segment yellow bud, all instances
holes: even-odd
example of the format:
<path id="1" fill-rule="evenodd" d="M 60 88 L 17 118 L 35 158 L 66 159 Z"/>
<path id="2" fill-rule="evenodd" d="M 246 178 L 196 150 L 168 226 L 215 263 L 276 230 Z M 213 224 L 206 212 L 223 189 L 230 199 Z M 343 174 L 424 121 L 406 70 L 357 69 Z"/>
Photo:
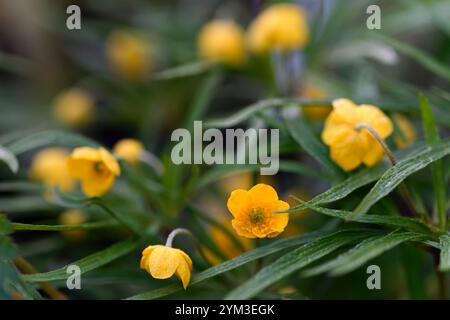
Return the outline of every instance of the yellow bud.
<path id="1" fill-rule="evenodd" d="M 134 165 L 138 164 L 140 160 L 141 155 L 144 150 L 144 147 L 142 143 L 134 139 L 123 139 L 118 141 L 114 147 L 113 150 L 114 153 L 121 158 L 125 159 L 129 164 Z"/>
<path id="2" fill-rule="evenodd" d="M 76 128 L 84 126 L 90 122 L 94 115 L 94 109 L 95 105 L 92 96 L 87 91 L 77 88 L 73 88 L 60 93 L 55 99 L 53 105 L 54 111 L 54 115 L 58 122 L 59 122 L 66 126 Z"/>
<path id="3" fill-rule="evenodd" d="M 417 134 L 414 126 L 408 119 L 408 118 L 400 114 L 395 114 L 394 113 L 393 118 L 395 122 L 402 134 L 403 135 L 396 134 L 394 137 L 394 141 L 395 143 L 398 148 L 403 148 L 413 143 L 416 139 Z"/>
<path id="4" fill-rule="evenodd" d="M 327 105 L 322 105 L 319 104 L 315 105 L 309 105 L 302 108 L 302 112 L 305 117 L 310 120 L 317 121 L 325 119 L 331 111 L 331 106 Z M 302 96 L 306 98 L 313 99 L 323 99 L 328 96 L 326 92 L 320 88 L 312 85 L 306 84 L 303 90 Z"/>
<path id="5" fill-rule="evenodd" d="M 67 225 L 71 226 L 78 225 L 85 223 L 87 220 L 85 213 L 79 210 L 74 209 L 72 210 L 68 210 L 62 213 L 59 217 L 59 223 L 63 225 Z M 63 231 L 62 234 L 68 239 L 72 241 L 78 241 L 83 239 L 86 235 L 86 231 L 82 230 L 73 230 L 69 231 Z"/>
<path id="6" fill-rule="evenodd" d="M 202 27 L 197 42 L 199 55 L 202 59 L 222 62 L 228 65 L 235 66 L 243 64 L 246 58 L 244 37 L 242 28 L 230 20 L 215 20 Z"/>

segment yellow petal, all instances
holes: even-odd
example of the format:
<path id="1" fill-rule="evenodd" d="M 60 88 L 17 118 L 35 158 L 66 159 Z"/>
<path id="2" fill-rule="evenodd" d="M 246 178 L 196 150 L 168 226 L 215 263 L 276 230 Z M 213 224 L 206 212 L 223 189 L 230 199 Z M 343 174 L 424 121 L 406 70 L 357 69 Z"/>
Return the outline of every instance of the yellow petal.
<path id="1" fill-rule="evenodd" d="M 268 185 L 264 184 L 261 183 L 256 185 L 249 190 L 249 194 L 252 200 L 255 201 L 274 202 L 278 200 L 278 195 L 275 189 L 272 187 Z"/>
<path id="2" fill-rule="evenodd" d="M 337 145 L 331 146 L 330 151 L 330 155 L 333 160 L 342 168 L 347 171 L 350 171 L 356 168 L 360 165 L 368 147 L 368 143 L 366 137 L 362 134 L 354 132 L 343 140 Z"/>
<path id="3" fill-rule="evenodd" d="M 176 274 L 180 279 L 182 282 L 183 288 L 186 289 L 190 281 L 191 275 L 191 270 L 189 265 L 185 259 L 182 255 L 179 255 L 179 262 L 178 266 L 176 270 Z"/>
<path id="4" fill-rule="evenodd" d="M 101 147 L 99 151 L 101 158 L 101 159 L 106 166 L 113 174 L 117 176 L 120 175 L 120 167 L 117 161 L 111 153 L 109 153 L 106 149 L 102 148 Z"/>
<path id="5" fill-rule="evenodd" d="M 393 126 L 391 120 L 378 108 L 372 105 L 361 105 L 357 110 L 359 120 L 358 122 L 370 125 L 382 138 L 386 138 L 391 134 L 393 130 Z"/>
<path id="6" fill-rule="evenodd" d="M 249 204 L 249 199 L 248 192 L 242 189 L 237 189 L 232 192 L 227 202 L 227 206 L 229 211 L 231 212 L 234 217 L 237 217 L 243 213 L 247 208 Z"/>
<path id="7" fill-rule="evenodd" d="M 250 239 L 255 238 L 255 236 L 252 232 L 252 226 L 247 221 L 239 219 L 233 219 L 232 221 L 232 225 L 235 230 L 237 233 L 239 235 L 243 237 L 250 238 Z"/>
<path id="8" fill-rule="evenodd" d="M 342 140 L 347 136 L 353 133 L 355 129 L 348 125 L 344 124 L 345 125 L 331 125 L 325 126 L 324 130 L 323 130 L 321 138 L 324 143 L 330 146 L 335 144 Z"/>
<path id="9" fill-rule="evenodd" d="M 384 158 L 384 151 L 377 140 L 375 138 L 371 137 L 370 138 L 370 146 L 364 156 L 363 159 L 364 164 L 370 167 L 374 166 L 376 164 Z"/>
<path id="10" fill-rule="evenodd" d="M 108 192 L 111 188 L 115 180 L 115 176 L 110 173 L 105 177 L 100 178 L 94 175 L 82 180 L 82 190 L 88 197 L 92 197 L 101 196 Z"/>
<path id="11" fill-rule="evenodd" d="M 288 223 L 289 219 L 289 214 L 287 213 L 284 213 L 280 214 L 273 214 L 270 225 L 272 230 L 274 230 L 278 232 L 282 232 L 284 230 Z"/>
<path id="12" fill-rule="evenodd" d="M 172 276 L 175 272 L 179 265 L 180 261 L 180 256 L 177 251 L 171 248 L 162 246 L 159 246 L 151 252 L 148 263 L 149 263 L 148 271 L 149 269 L 151 276 L 157 279 L 166 279 Z"/>
<path id="13" fill-rule="evenodd" d="M 184 259 L 188 265 L 190 270 L 192 270 L 193 266 L 191 258 L 183 251 L 179 249 L 175 249 Z"/>

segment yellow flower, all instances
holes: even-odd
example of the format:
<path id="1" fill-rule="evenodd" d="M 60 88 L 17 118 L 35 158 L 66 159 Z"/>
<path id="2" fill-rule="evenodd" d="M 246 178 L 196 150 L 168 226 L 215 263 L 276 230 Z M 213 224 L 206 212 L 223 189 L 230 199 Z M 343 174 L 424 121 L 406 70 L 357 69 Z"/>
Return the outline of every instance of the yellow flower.
<path id="1" fill-rule="evenodd" d="M 250 26 L 248 33 L 248 43 L 250 50 L 256 53 L 263 53 L 275 49 L 283 51 L 287 51 L 298 48 L 303 48 L 309 40 L 309 29 L 305 12 L 301 7 L 294 4 L 276 4 L 271 6 L 262 12 L 253 22 Z"/>
<path id="2" fill-rule="evenodd" d="M 375 139 L 367 129 L 357 129 L 357 125 L 367 125 L 373 128 L 383 140 L 393 132 L 393 125 L 389 118 L 378 108 L 372 105 L 362 105 L 358 106 L 348 99 L 338 99 L 333 101 L 333 110 L 326 120 L 324 129 L 322 133 L 322 139 L 324 143 L 330 147 L 330 154 L 332 159 L 341 167 L 346 171 L 350 171 L 358 167 L 362 163 L 370 167 L 382 160 L 384 156 L 384 152 L 378 141 Z"/>
<path id="3" fill-rule="evenodd" d="M 322 105 L 318 104 L 316 105 L 309 105 L 302 108 L 302 112 L 304 116 L 308 119 L 315 121 L 322 120 L 326 118 L 331 111 L 332 108 L 328 105 Z M 303 89 L 303 97 L 311 99 L 323 99 L 328 97 L 327 93 L 319 87 L 308 84 L 306 84 Z"/>
<path id="4" fill-rule="evenodd" d="M 212 240 L 223 255 L 226 259 L 232 259 L 240 255 L 251 248 L 251 240 L 244 238 L 235 239 L 242 245 L 240 246 L 231 239 L 229 235 L 220 228 L 216 226 L 211 227 L 209 234 Z M 205 256 L 210 263 L 214 265 L 221 263 L 222 259 L 213 252 L 206 248 L 204 250 Z M 231 231 L 231 227 L 227 221 L 223 221 L 223 226 Z"/>
<path id="5" fill-rule="evenodd" d="M 394 113 L 393 118 L 399 130 L 400 130 L 402 135 L 398 134 L 397 133 L 394 137 L 394 141 L 397 147 L 399 148 L 403 148 L 413 143 L 416 139 L 417 134 L 414 126 L 408 119 L 408 118 L 400 114 L 395 114 Z"/>
<path id="6" fill-rule="evenodd" d="M 182 282 L 184 290 L 187 287 L 190 281 L 192 269 L 192 262 L 189 256 L 181 250 L 166 246 L 160 245 L 151 245 L 143 250 L 140 265 L 141 269 L 146 270 L 154 279 L 165 279 L 169 278 L 175 274 Z"/>
<path id="7" fill-rule="evenodd" d="M 70 176 L 66 166 L 66 161 L 68 154 L 65 149 L 54 147 L 56 148 L 48 148 L 44 149 L 35 155 L 34 159 L 33 159 L 29 173 L 30 178 L 34 180 L 43 182 L 47 187 L 52 188 L 57 187 L 64 191 L 68 191 L 73 190 L 75 186 L 75 182 Z"/>
<path id="8" fill-rule="evenodd" d="M 142 143 L 134 139 L 123 139 L 118 141 L 114 147 L 113 150 L 114 153 L 121 158 L 125 159 L 129 163 L 132 165 L 138 164 L 143 151 L 144 151 L 144 147 Z"/>
<path id="9" fill-rule="evenodd" d="M 278 194 L 271 186 L 264 184 L 257 184 L 248 191 L 241 189 L 234 190 L 229 197 L 227 204 L 229 210 L 233 216 L 232 225 L 239 235 L 248 238 L 263 238 L 267 237 L 272 238 L 283 232 L 288 223 L 289 217 L 288 213 L 276 213 L 274 212 L 289 209 L 289 204 L 278 199 Z"/>
<path id="10" fill-rule="evenodd" d="M 61 123 L 67 126 L 76 128 L 84 126 L 90 122 L 94 115 L 94 109 L 95 105 L 92 96 L 87 91 L 77 88 L 73 88 L 61 92 L 55 99 L 53 103 L 54 117 Z"/>
<path id="11" fill-rule="evenodd" d="M 85 223 L 87 220 L 85 213 L 79 210 L 74 209 L 68 210 L 64 212 L 59 216 L 59 220 L 60 224 L 65 225 L 73 226 L 74 225 L 79 225 Z M 71 230 L 69 231 L 63 231 L 62 234 L 70 240 L 77 241 L 83 239 L 86 235 L 86 231 L 82 230 Z"/>
<path id="12" fill-rule="evenodd" d="M 75 149 L 67 160 L 67 166 L 72 177 L 81 181 L 83 191 L 88 197 L 100 196 L 109 191 L 115 181 L 116 177 L 120 175 L 120 168 L 116 160 L 106 149 L 102 148 L 81 147 Z"/>
<path id="13" fill-rule="evenodd" d="M 240 26 L 229 20 L 215 20 L 205 25 L 201 30 L 197 40 L 198 51 L 201 58 L 208 60 L 219 61 L 229 65 L 235 66 L 244 63 L 246 58 L 244 34 Z"/>
<path id="14" fill-rule="evenodd" d="M 148 43 L 138 36 L 123 30 L 111 32 L 106 43 L 106 55 L 113 70 L 120 76 L 126 80 L 136 81 L 144 79 L 150 72 L 153 66 L 153 56 L 152 49 Z"/>

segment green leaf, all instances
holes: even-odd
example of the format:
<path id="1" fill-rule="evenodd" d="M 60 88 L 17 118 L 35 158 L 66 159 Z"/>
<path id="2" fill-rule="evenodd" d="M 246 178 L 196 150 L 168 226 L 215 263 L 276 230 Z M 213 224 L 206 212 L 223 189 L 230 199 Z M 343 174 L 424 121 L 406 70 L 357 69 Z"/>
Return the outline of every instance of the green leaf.
<path id="1" fill-rule="evenodd" d="M 440 260 L 439 267 L 438 267 L 440 271 L 445 272 L 450 271 L 450 233 L 447 232 L 439 236 L 440 246 Z"/>
<path id="2" fill-rule="evenodd" d="M 443 165 L 441 160 L 437 160 L 432 164 L 432 168 L 433 188 L 435 193 L 436 203 L 437 210 L 439 219 L 439 226 L 444 230 L 446 226 L 446 204 L 445 206 L 446 198 L 445 183 L 443 171 Z M 422 95 L 419 95 L 419 99 L 421 108 L 423 126 L 426 140 L 428 145 L 433 145 L 439 143 L 440 139 L 438 131 L 430 105 L 426 97 Z"/>
<path id="3" fill-rule="evenodd" d="M 37 282 L 59 280 L 66 279 L 68 275 L 66 271 L 68 265 L 75 265 L 79 266 L 81 270 L 81 275 L 87 272 L 98 268 L 122 256 L 127 254 L 137 247 L 139 241 L 135 239 L 128 239 L 113 245 L 108 248 L 90 255 L 82 259 L 73 262 L 61 268 L 49 272 L 26 275 L 22 276 L 25 281 L 32 282 Z"/>
<path id="4" fill-rule="evenodd" d="M 447 139 L 440 143 L 430 146 L 423 151 L 399 162 L 387 170 L 370 191 L 363 199 L 348 219 L 353 219 L 357 216 L 365 213 L 379 200 L 391 192 L 405 179 L 412 174 L 424 168 L 435 161 L 440 159 L 450 153 L 450 140 Z"/>
<path id="5" fill-rule="evenodd" d="M 367 232 L 349 231 L 341 231 L 306 244 L 292 251 L 281 257 L 271 264 L 261 269 L 258 273 L 243 284 L 230 292 L 224 299 L 248 299 L 253 297 L 271 285 L 298 270 L 323 257 L 333 252 L 339 248 L 367 236 Z"/>
<path id="6" fill-rule="evenodd" d="M 31 182 L 25 181 L 7 181 L 5 182 L 0 182 L 0 192 L 43 192 L 44 188 L 42 184 L 40 183 Z"/>
<path id="7" fill-rule="evenodd" d="M 116 221 L 101 221 L 97 222 L 87 223 L 76 225 L 39 225 L 33 224 L 15 223 L 11 223 L 15 231 L 62 231 L 85 230 L 91 230 L 107 228 L 115 227 L 119 225 Z"/>
<path id="8" fill-rule="evenodd" d="M 6 164 L 7 164 L 9 168 L 13 173 L 17 173 L 19 169 L 19 164 L 17 159 L 15 155 L 9 150 L 4 147 L 0 146 L 0 161 L 2 161 Z"/>
<path id="9" fill-rule="evenodd" d="M 29 150 L 47 145 L 52 145 L 52 144 L 75 147 L 84 146 L 98 147 L 100 145 L 98 143 L 81 135 L 67 132 L 59 130 L 45 130 L 17 140 L 7 145 L 8 149 L 16 156 Z"/>
<path id="10" fill-rule="evenodd" d="M 286 125 L 289 132 L 293 139 L 309 154 L 314 158 L 329 172 L 338 178 L 341 178 L 345 177 L 345 173 L 339 168 L 330 160 L 329 155 L 328 149 L 314 134 L 311 129 L 309 125 L 304 119 L 300 118 L 295 120 L 287 120 Z"/>
<path id="11" fill-rule="evenodd" d="M 255 260 L 269 255 L 291 247 L 297 246 L 306 243 L 310 242 L 333 233 L 328 231 L 322 231 L 320 232 L 314 232 L 307 234 L 278 240 L 266 246 L 260 247 L 247 252 L 233 259 L 224 262 L 194 275 L 190 283 L 190 286 L 197 284 L 234 269 Z M 144 293 L 133 296 L 127 299 L 136 300 L 143 300 L 160 298 L 176 292 L 183 289 L 180 284 L 173 284 Z"/>
<path id="12" fill-rule="evenodd" d="M 385 225 L 390 227 L 401 228 L 406 228 L 404 229 L 420 232 L 426 234 L 430 234 L 431 232 L 430 228 L 424 223 L 417 219 L 410 218 L 399 216 L 394 216 L 370 214 L 364 214 L 353 217 L 355 218 L 351 221 L 370 224 Z M 304 202 L 297 198 L 292 197 L 299 202 L 305 207 L 323 214 L 334 217 L 346 220 L 348 216 L 352 214 L 351 211 L 331 209 L 327 208 L 319 207 L 316 205 L 310 203 L 312 202 Z"/>
<path id="13" fill-rule="evenodd" d="M 393 232 L 387 235 L 375 236 L 365 240 L 353 248 L 334 259 L 325 263 L 305 271 L 302 275 L 311 276 L 330 271 L 330 274 L 334 276 L 342 275 L 356 269 L 375 257 L 385 252 L 406 241 L 415 241 L 423 239 L 425 237 L 420 234 L 409 232 Z"/>
<path id="14" fill-rule="evenodd" d="M 155 73 L 153 78 L 156 80 L 169 80 L 182 78 L 186 77 L 193 76 L 203 73 L 211 69 L 215 64 L 208 61 L 197 61 L 197 62 L 186 64 L 179 66 L 166 70 Z"/>
<path id="15" fill-rule="evenodd" d="M 0 236 L 4 236 L 9 234 L 13 232 L 13 228 L 11 223 L 10 222 L 7 218 L 5 214 L 0 214 Z"/>
<path id="16" fill-rule="evenodd" d="M 382 41 L 391 46 L 395 49 L 416 61 L 424 67 L 435 74 L 449 81 L 450 81 L 450 70 L 447 65 L 440 62 L 436 60 L 431 56 L 420 50 L 407 44 L 398 41 L 394 39 L 379 33 L 370 33 L 375 36 Z"/>

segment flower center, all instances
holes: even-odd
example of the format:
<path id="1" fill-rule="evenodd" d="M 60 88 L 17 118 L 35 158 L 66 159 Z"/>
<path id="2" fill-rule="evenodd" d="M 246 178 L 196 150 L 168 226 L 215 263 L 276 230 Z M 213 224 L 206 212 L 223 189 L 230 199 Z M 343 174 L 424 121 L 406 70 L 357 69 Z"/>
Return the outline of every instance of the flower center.
<path id="1" fill-rule="evenodd" d="M 101 175 L 105 174 L 106 170 L 106 166 L 102 163 L 104 162 L 95 162 L 94 165 L 94 170 L 96 174 Z"/>
<path id="2" fill-rule="evenodd" d="M 253 224 L 259 224 L 263 222 L 265 217 L 264 212 L 261 208 L 254 208 L 250 210 L 249 216 L 250 222 Z"/>

